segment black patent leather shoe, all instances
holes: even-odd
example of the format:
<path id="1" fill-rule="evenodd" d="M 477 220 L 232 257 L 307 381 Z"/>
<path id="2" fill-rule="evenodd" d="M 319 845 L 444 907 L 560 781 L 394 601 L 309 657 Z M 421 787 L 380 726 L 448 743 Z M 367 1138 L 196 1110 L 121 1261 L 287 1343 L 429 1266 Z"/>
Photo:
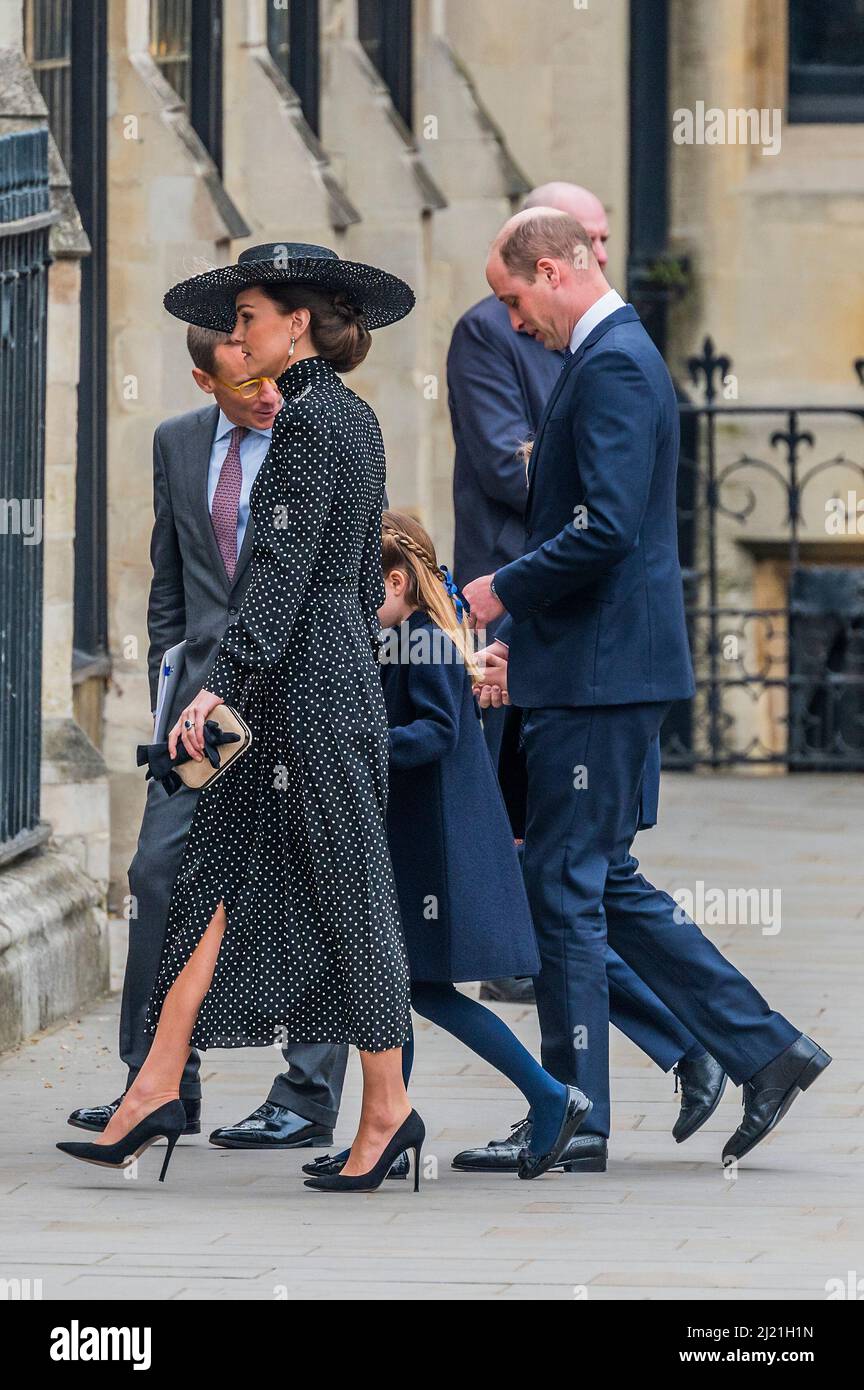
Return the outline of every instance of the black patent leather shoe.
<path id="1" fill-rule="evenodd" d="M 491 1140 L 487 1146 L 462 1151 L 453 1158 L 451 1166 L 458 1171 L 517 1173 L 519 1153 L 530 1143 L 532 1125 L 529 1117 L 512 1126 L 510 1136 L 503 1140 Z M 606 1172 L 608 1147 L 606 1138 L 600 1134 L 574 1134 L 556 1166 L 567 1172 Z"/>
<path id="2" fill-rule="evenodd" d="M 725 1166 L 745 1156 L 778 1124 L 799 1094 L 810 1086 L 833 1059 L 811 1039 L 803 1034 L 774 1060 L 743 1085 L 744 1116 L 740 1126 L 724 1146 L 722 1158 Z"/>
<path id="3" fill-rule="evenodd" d="M 236 1125 L 216 1128 L 209 1136 L 209 1142 L 215 1146 L 233 1149 L 263 1149 L 268 1150 L 326 1146 L 333 1142 L 333 1129 L 311 1121 L 286 1107 L 267 1101 L 249 1116 Z"/>
<path id="4" fill-rule="evenodd" d="M 700 1128 L 715 1111 L 723 1095 L 727 1081 L 727 1075 L 719 1063 L 706 1052 L 694 1059 L 682 1058 L 674 1069 L 676 1080 L 676 1092 L 680 1088 L 681 1097 L 679 1114 L 673 1127 L 672 1134 L 677 1143 L 682 1143 Z"/>
<path id="5" fill-rule="evenodd" d="M 69 1116 L 67 1122 L 71 1126 L 94 1132 L 103 1132 L 124 1098 L 122 1096 L 105 1105 L 75 1109 Z M 200 1121 L 201 1103 L 200 1099 L 182 1099 L 187 1121 L 183 1133 L 184 1137 L 200 1134 Z"/>
<path id="6" fill-rule="evenodd" d="M 540 1154 L 534 1154 L 529 1146 L 523 1148 L 518 1159 L 518 1175 L 520 1179 L 531 1180 L 542 1175 L 560 1163 L 572 1137 L 590 1114 L 594 1104 L 575 1086 L 567 1086 L 567 1098 L 561 1123 L 555 1142 L 547 1152 Z"/>
<path id="7" fill-rule="evenodd" d="M 350 1152 L 350 1148 L 336 1155 L 322 1155 L 311 1162 L 302 1165 L 302 1171 L 311 1176 L 331 1176 L 339 1174 L 347 1161 Z M 387 1179 L 405 1179 L 409 1176 L 410 1166 L 407 1152 L 402 1152 L 394 1161 L 387 1175 Z"/>

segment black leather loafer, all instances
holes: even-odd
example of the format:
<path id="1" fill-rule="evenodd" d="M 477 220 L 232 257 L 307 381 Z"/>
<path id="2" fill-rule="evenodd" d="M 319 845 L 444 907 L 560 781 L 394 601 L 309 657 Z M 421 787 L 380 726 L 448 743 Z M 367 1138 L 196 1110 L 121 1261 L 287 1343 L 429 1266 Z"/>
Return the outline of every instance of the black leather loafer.
<path id="1" fill-rule="evenodd" d="M 674 1069 L 676 1077 L 676 1091 L 680 1082 L 681 1101 L 679 1114 L 673 1127 L 672 1134 L 677 1143 L 682 1143 L 700 1128 L 715 1111 L 723 1095 L 727 1081 L 727 1074 L 715 1059 L 706 1052 L 697 1058 L 689 1060 L 683 1057 Z"/>
<path id="2" fill-rule="evenodd" d="M 577 1087 L 567 1086 L 568 1095 L 562 1120 L 556 1140 L 548 1152 L 536 1155 L 532 1153 L 529 1147 L 523 1148 L 518 1159 L 518 1175 L 520 1179 L 531 1180 L 540 1176 L 560 1163 L 572 1137 L 589 1115 L 594 1105 Z"/>
<path id="3" fill-rule="evenodd" d="M 291 1149 L 307 1147 L 325 1147 L 333 1142 L 333 1129 L 311 1121 L 287 1108 L 267 1101 L 248 1117 L 235 1125 L 216 1128 L 209 1136 L 209 1142 L 215 1146 L 233 1149 Z"/>
<path id="4" fill-rule="evenodd" d="M 722 1158 L 725 1166 L 745 1156 L 778 1124 L 799 1094 L 810 1086 L 833 1059 L 811 1039 L 802 1034 L 793 1044 L 743 1085 L 744 1116 L 741 1124 L 724 1146 Z"/>
<path id="5" fill-rule="evenodd" d="M 67 1122 L 71 1126 L 94 1132 L 102 1132 L 122 1102 L 122 1096 L 105 1105 L 75 1109 L 69 1116 Z M 186 1115 L 186 1125 L 182 1135 L 186 1137 L 199 1134 L 201 1128 L 200 1123 L 201 1099 L 181 1099 Z"/>
<path id="6" fill-rule="evenodd" d="M 347 1150 L 335 1155 L 323 1155 L 309 1163 L 302 1165 L 302 1171 L 311 1176 L 332 1176 L 340 1174 L 351 1150 Z M 387 1179 L 407 1179 L 410 1169 L 410 1163 L 407 1152 L 402 1152 L 395 1160 L 387 1174 Z"/>

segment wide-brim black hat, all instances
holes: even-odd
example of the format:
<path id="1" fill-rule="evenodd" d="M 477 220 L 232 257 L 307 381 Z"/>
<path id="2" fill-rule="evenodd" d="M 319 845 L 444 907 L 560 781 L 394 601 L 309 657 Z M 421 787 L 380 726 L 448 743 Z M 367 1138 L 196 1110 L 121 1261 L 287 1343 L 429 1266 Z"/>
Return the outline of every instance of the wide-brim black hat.
<path id="1" fill-rule="evenodd" d="M 164 297 L 165 308 L 173 315 L 185 322 L 227 333 L 234 329 L 236 319 L 235 298 L 239 291 L 252 285 L 273 282 L 303 282 L 323 291 L 342 291 L 363 315 L 366 327 L 371 330 L 399 321 L 409 313 L 415 302 L 415 295 L 406 283 L 390 273 L 365 264 L 343 260 L 331 249 L 313 244 L 284 242 L 255 246 L 242 252 L 236 264 L 215 268 L 173 286 Z"/>

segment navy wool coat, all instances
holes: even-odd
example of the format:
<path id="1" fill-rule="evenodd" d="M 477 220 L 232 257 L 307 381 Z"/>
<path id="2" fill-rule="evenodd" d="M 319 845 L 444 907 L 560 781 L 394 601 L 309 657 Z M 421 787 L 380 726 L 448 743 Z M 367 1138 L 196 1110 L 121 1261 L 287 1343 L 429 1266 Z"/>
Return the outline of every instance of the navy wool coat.
<path id="1" fill-rule="evenodd" d="M 412 980 L 462 982 L 539 973 L 539 959 L 533 925 L 507 813 L 483 735 L 469 673 L 455 646 L 422 609 L 417 611 L 398 629 L 384 630 L 381 671 L 389 728 L 388 837 Z"/>

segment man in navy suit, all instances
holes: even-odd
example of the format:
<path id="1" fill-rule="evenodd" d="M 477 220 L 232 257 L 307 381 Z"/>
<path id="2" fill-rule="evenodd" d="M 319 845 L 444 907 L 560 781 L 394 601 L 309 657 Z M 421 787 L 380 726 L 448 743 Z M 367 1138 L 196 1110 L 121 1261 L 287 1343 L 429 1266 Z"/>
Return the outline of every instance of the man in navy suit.
<path id="1" fill-rule="evenodd" d="M 626 305 L 605 280 L 584 230 L 572 217 L 553 209 L 529 209 L 509 220 L 493 244 L 485 271 L 492 290 L 508 309 L 513 330 L 531 333 L 549 350 L 566 351 L 566 360 L 545 408 L 530 459 L 524 556 L 466 585 L 474 625 L 482 629 L 503 617 L 492 650 L 507 657 L 509 695 L 520 708 L 529 787 L 523 867 L 543 964 L 536 986 L 544 1065 L 560 1080 L 575 1083 L 595 1101 L 586 1125 L 603 1145 L 609 1130 L 607 941 L 745 1090 L 743 1123 L 723 1148 L 723 1162 L 736 1161 L 760 1142 L 831 1060 L 827 1053 L 774 1010 L 669 897 L 642 877 L 630 848 L 639 825 L 645 778 L 656 773 L 659 730 L 671 703 L 694 695 L 677 546 L 676 488 L 679 436 L 677 404 L 669 373 L 631 305 Z"/>
<path id="2" fill-rule="evenodd" d="M 455 523 L 454 574 L 460 586 L 522 555 L 527 490 L 524 459 L 519 448 L 534 437 L 545 403 L 555 384 L 564 357 L 556 351 L 548 352 L 530 333 L 513 334 L 507 308 L 491 293 L 467 310 L 457 322 L 452 334 L 447 362 L 448 397 L 455 448 L 453 491 Z M 607 263 L 608 219 L 602 203 L 589 189 L 558 181 L 533 190 L 526 198 L 523 207 L 552 206 L 570 214 L 588 231 L 599 267 Z"/>
<path id="3" fill-rule="evenodd" d="M 565 358 L 562 352 L 548 350 L 530 332 L 513 332 L 507 307 L 491 294 L 462 315 L 453 332 L 447 363 L 449 400 L 454 438 L 455 574 L 461 586 L 518 558 L 524 550 L 524 516 L 528 493 L 524 453 L 519 448 L 535 435 L 547 399 L 556 385 Z M 675 1068 L 682 1103 L 672 1133 L 678 1143 L 688 1139 L 711 1116 L 723 1093 L 726 1078 L 722 1068 L 611 948 L 607 953 L 610 1015 L 613 1023 L 665 1071 Z M 590 191 L 577 185 L 557 181 L 535 189 L 525 200 L 526 208 L 550 204 L 576 218 L 588 233 L 596 262 L 601 269 L 607 264 L 608 220 L 602 202 Z M 479 1171 L 515 1170 L 524 1135 L 521 1125 L 505 1140 L 462 1152 L 454 1160 L 454 1167 Z M 567 1171 L 596 1170 L 606 1164 L 595 1140 L 577 1133 L 568 1149 Z M 498 763 L 505 711 L 504 706 L 484 710 L 484 732 L 493 762 Z M 533 999 L 530 981 L 495 981 L 492 997 Z M 655 776 L 645 790 L 642 824 L 654 823 L 659 760 Z M 509 769 L 501 767 L 502 786 Z"/>
<path id="4" fill-rule="evenodd" d="M 564 357 L 556 351 L 548 352 L 531 334 L 512 332 L 507 308 L 491 293 L 466 311 L 454 326 L 447 359 L 448 401 L 455 446 L 453 490 L 455 528 L 454 549 L 454 576 L 461 587 L 478 576 L 489 573 L 522 555 L 527 485 L 523 447 L 534 436 L 546 402 L 556 382 Z M 601 201 L 589 189 L 559 180 L 539 187 L 527 195 L 523 207 L 552 206 L 573 216 L 587 231 L 600 269 L 607 264 L 608 217 Z M 489 707 L 484 716 L 484 733 L 494 764 L 500 752 L 505 710 Z M 494 636 L 494 624 L 487 635 Z"/>

